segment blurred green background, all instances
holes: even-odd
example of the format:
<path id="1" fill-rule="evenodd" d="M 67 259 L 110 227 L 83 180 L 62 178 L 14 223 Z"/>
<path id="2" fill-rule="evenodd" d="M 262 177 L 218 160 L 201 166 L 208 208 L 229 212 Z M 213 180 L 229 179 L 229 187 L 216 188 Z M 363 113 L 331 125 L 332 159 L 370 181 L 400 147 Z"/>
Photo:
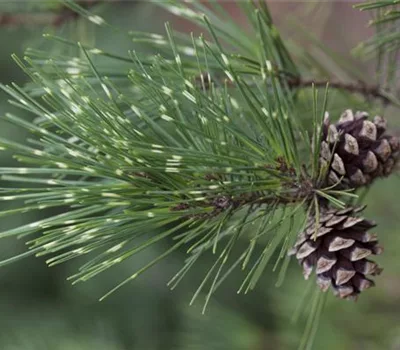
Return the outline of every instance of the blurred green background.
<path id="1" fill-rule="evenodd" d="M 285 283 L 278 289 L 274 287 L 278 275 L 267 270 L 255 291 L 247 295 L 236 294 L 244 275 L 238 271 L 224 283 L 214 297 L 205 316 L 201 314 L 201 300 L 189 308 L 188 304 L 206 269 L 201 263 L 182 282 L 178 288 L 171 292 L 166 285 L 184 259 L 184 252 L 176 254 L 115 294 L 101 303 L 96 300 L 117 282 L 128 276 L 142 261 L 159 255 L 166 247 L 160 245 L 88 282 L 73 286 L 65 279 L 79 267 L 79 261 L 48 269 L 42 258 L 29 258 L 0 269 L 0 350 L 48 349 L 53 350 L 103 350 L 234 349 L 243 350 L 296 349 L 304 327 L 304 317 L 298 323 L 291 323 L 291 318 L 308 285 L 302 278 L 300 269 L 293 260 Z M 366 215 L 379 223 L 378 232 L 386 253 L 377 259 L 385 270 L 377 279 L 377 287 L 365 293 L 356 304 L 330 298 L 321 319 L 313 349 L 374 350 L 400 350 L 400 261 L 398 253 L 400 246 L 399 199 L 400 195 L 399 176 L 393 176 L 387 180 L 377 182 L 368 194 Z M 118 40 L 113 39 L 114 33 L 103 28 L 95 29 L 82 20 L 72 20 L 57 28 L 46 23 L 55 2 L 19 2 L 0 3 L 1 16 L 32 11 L 45 11 L 45 17 L 31 22 L 27 16 L 22 23 L 12 24 L 0 20 L 0 40 L 2 47 L 0 54 L 0 82 L 5 83 L 15 82 L 23 84 L 27 79 L 10 57 L 13 52 L 21 56 L 26 47 L 57 49 L 42 38 L 42 32 L 53 32 L 66 37 L 124 53 L 133 47 L 128 37 L 118 36 Z M 314 33 L 324 44 L 335 52 L 343 54 L 362 71 L 372 75 L 373 62 L 365 63 L 358 62 L 346 55 L 353 46 L 373 32 L 365 27 L 369 16 L 352 10 L 349 2 L 325 2 L 320 6 L 311 6 L 309 2 L 275 2 L 270 3 L 272 13 L 288 41 L 297 41 L 297 32 L 291 24 L 294 18 Z M 105 16 L 109 22 L 125 31 L 132 30 L 162 31 L 164 21 L 169 20 L 178 28 L 185 29 L 186 24 L 175 20 L 146 2 L 121 1 L 93 8 Z M 24 251 L 24 241 L 0 240 L 0 258 L 4 259 Z M 5 123 L 0 118 L 0 135 L 15 140 L 25 140 L 27 134 Z M 349 105 L 332 92 L 330 111 L 359 107 Z M 400 127 L 399 110 L 388 109 L 384 113 L 392 126 Z M 20 217 L 0 218 L 1 230 L 22 224 Z M 22 114 L 7 103 L 7 95 L 0 93 L 0 115 L 10 111 Z M 15 162 L 9 153 L 3 151 L 0 155 L 0 166 L 13 166 Z M 309 46 L 323 61 L 330 53 Z M 237 8 L 224 1 L 225 5 L 241 21 Z M 22 220 L 35 220 L 31 214 Z"/>

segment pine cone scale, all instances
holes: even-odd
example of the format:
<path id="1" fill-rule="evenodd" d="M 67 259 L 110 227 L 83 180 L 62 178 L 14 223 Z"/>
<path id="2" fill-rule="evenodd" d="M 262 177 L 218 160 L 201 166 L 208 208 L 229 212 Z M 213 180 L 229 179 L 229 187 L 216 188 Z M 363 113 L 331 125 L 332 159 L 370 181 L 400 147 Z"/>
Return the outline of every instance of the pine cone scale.
<path id="1" fill-rule="evenodd" d="M 330 275 L 326 276 L 325 274 L 319 274 L 317 277 L 317 284 L 322 291 L 325 292 L 328 290 L 332 283 L 332 279 Z"/>
<path id="2" fill-rule="evenodd" d="M 376 127 L 372 122 L 368 121 L 364 121 L 363 124 L 362 128 L 359 134 L 358 135 L 359 137 L 368 141 L 375 141 L 377 137 L 377 131 Z"/>
<path id="3" fill-rule="evenodd" d="M 357 261 L 367 257 L 368 256 L 372 254 L 372 251 L 366 248 L 361 247 L 359 246 L 353 245 L 352 247 L 339 251 L 342 255 L 351 261 Z"/>
<path id="4" fill-rule="evenodd" d="M 302 259 L 306 257 L 315 251 L 316 251 L 319 245 L 319 241 L 313 241 L 309 240 L 307 241 L 301 245 L 296 255 L 297 260 L 298 259 Z"/>
<path id="5" fill-rule="evenodd" d="M 356 261 L 353 265 L 356 271 L 362 274 L 367 275 L 373 274 L 378 268 L 378 265 L 366 259 L 360 261 Z"/>
<path id="6" fill-rule="evenodd" d="M 334 252 L 351 247 L 356 242 L 352 239 L 346 239 L 339 236 L 336 237 L 332 238 L 330 238 L 328 245 L 328 249 L 330 252 Z"/>
<path id="7" fill-rule="evenodd" d="M 345 221 L 337 228 L 341 230 L 347 229 L 353 227 L 358 224 L 364 221 L 364 219 L 363 218 L 351 217 L 347 217 Z"/>
<path id="8" fill-rule="evenodd" d="M 325 227 L 331 227 L 335 226 L 340 223 L 346 220 L 346 216 L 340 215 L 342 216 L 335 216 L 335 215 L 323 225 L 327 226 Z"/>
<path id="9" fill-rule="evenodd" d="M 331 255 L 325 254 L 319 258 L 317 262 L 316 274 L 320 274 L 328 271 L 336 264 L 337 260 L 336 256 L 332 254 Z"/>
<path id="10" fill-rule="evenodd" d="M 356 273 L 355 271 L 351 271 L 341 268 L 336 271 L 336 273 L 335 280 L 337 285 L 342 285 L 350 281 Z"/>
<path id="11" fill-rule="evenodd" d="M 347 284 L 339 286 L 335 286 L 333 287 L 335 295 L 341 298 L 345 298 L 350 295 L 353 294 L 354 290 L 354 289 L 350 283 Z"/>
<path id="12" fill-rule="evenodd" d="M 378 166 L 378 162 L 377 158 L 373 152 L 369 150 L 366 154 L 364 158 L 362 159 L 361 164 L 364 172 L 366 173 L 370 173 L 374 172 L 377 168 Z"/>

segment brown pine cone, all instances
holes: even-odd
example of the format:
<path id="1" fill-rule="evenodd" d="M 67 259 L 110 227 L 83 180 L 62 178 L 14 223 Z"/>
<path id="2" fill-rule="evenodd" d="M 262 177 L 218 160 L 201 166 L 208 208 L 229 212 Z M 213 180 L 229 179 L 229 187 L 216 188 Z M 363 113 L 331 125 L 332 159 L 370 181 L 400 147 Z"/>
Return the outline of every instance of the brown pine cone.
<path id="1" fill-rule="evenodd" d="M 373 121 L 369 120 L 367 112 L 356 112 L 355 114 L 350 110 L 346 110 L 341 116 L 339 120 L 336 124 L 330 124 L 328 113 L 324 121 L 323 132 L 323 140 L 321 144 L 320 161 L 322 166 L 328 167 L 327 178 L 328 185 L 338 184 L 341 178 L 343 177 L 342 181 L 339 186 L 343 188 L 355 188 L 369 184 L 375 179 L 382 176 L 388 176 L 392 171 L 399 158 L 400 144 L 400 138 L 386 134 L 386 121 L 382 117 L 376 116 Z"/>
<path id="2" fill-rule="evenodd" d="M 309 278 L 315 267 L 317 277 L 317 283 L 321 290 L 326 291 L 332 286 L 334 294 L 338 297 L 345 299 L 351 299 L 355 300 L 360 292 L 373 286 L 374 282 L 365 276 L 370 275 L 377 275 L 383 270 L 375 263 L 367 259 L 370 255 L 379 255 L 383 250 L 378 244 L 376 235 L 366 232 L 371 228 L 376 226 L 374 222 L 365 219 L 356 215 L 366 207 L 355 208 L 351 207 L 342 210 L 332 209 L 321 207 L 319 224 L 316 230 L 316 216 L 310 216 L 305 229 L 299 236 L 289 255 L 295 255 L 302 267 L 305 279 Z"/>

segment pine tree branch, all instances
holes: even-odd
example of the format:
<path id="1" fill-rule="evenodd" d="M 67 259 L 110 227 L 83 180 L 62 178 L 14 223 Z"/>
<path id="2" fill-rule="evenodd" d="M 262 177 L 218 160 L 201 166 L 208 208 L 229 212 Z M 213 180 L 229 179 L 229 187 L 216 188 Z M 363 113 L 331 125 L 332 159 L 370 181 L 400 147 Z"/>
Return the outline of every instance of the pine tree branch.
<path id="1" fill-rule="evenodd" d="M 262 192 L 254 193 L 247 193 L 234 197 L 227 195 L 219 195 L 209 200 L 197 204 L 196 207 L 213 207 L 212 212 L 201 214 L 188 215 L 189 217 L 202 218 L 209 218 L 214 217 L 229 209 L 235 210 L 247 206 L 253 206 L 257 208 L 263 205 L 280 204 L 291 204 L 303 202 L 305 198 L 309 197 L 312 192 L 312 186 L 305 185 L 304 183 L 283 196 L 278 195 L 270 196 L 266 196 Z M 194 208 L 185 203 L 181 203 L 178 205 L 170 208 L 171 211 L 182 211 Z"/>
<path id="2" fill-rule="evenodd" d="M 380 99 L 385 105 L 394 103 L 384 92 L 379 85 L 369 85 L 363 82 L 353 83 L 349 83 L 337 81 L 324 80 L 306 79 L 299 77 L 291 77 L 286 80 L 291 89 L 300 88 L 309 88 L 313 85 L 317 88 L 321 87 L 325 88 L 328 83 L 330 88 L 342 90 L 352 93 L 358 93 L 367 98 L 371 98 Z M 196 77 L 195 81 L 197 86 L 202 87 L 206 90 L 210 88 L 210 83 L 209 78 L 205 73 L 200 76 Z M 223 77 L 221 73 L 221 76 L 214 75 L 212 81 L 222 85 Z M 231 81 L 227 80 L 228 87 L 234 85 Z M 277 72 L 277 75 L 282 75 L 282 72 Z"/>
<path id="3" fill-rule="evenodd" d="M 356 83 L 349 83 L 337 81 L 320 80 L 308 79 L 303 79 L 299 77 L 297 78 L 292 78 L 288 80 L 288 83 L 291 88 L 301 88 L 310 87 L 313 85 L 316 87 L 326 87 L 328 83 L 330 87 L 333 88 L 347 91 L 351 93 L 358 93 L 368 98 L 369 97 L 380 99 L 386 104 L 390 104 L 392 102 L 391 99 L 386 96 L 378 85 L 368 85 L 362 82 Z"/>
<path id="4" fill-rule="evenodd" d="M 0 138 L 0 149 L 14 151 L 16 159 L 31 167 L 0 168 L 1 180 L 26 183 L 15 188 L 0 188 L 0 201 L 25 201 L 20 207 L 0 212 L 1 216 L 62 207 L 63 213 L 1 232 L 0 237 L 32 235 L 30 254 L 50 257 L 46 261 L 50 267 L 90 253 L 95 253 L 71 279 L 76 283 L 85 281 L 166 239 L 173 243 L 166 251 L 137 270 L 105 295 L 103 299 L 184 245 L 189 255 L 182 268 L 170 282 L 172 289 L 205 252 L 212 251 L 216 259 L 195 293 L 193 301 L 206 285 L 210 285 L 205 304 L 222 281 L 239 265 L 248 272 L 239 290 L 245 292 L 254 288 L 275 251 L 282 247 L 274 268 L 282 267 L 278 278 L 282 281 L 288 266 L 288 231 L 283 225 L 293 226 L 304 213 L 304 205 L 318 194 L 340 204 L 338 191 L 330 195 L 314 185 L 320 171 L 318 166 L 322 119 L 315 100 L 313 111 L 314 126 L 312 144 L 302 125 L 293 117 L 291 92 L 276 72 L 298 72 L 291 65 L 284 45 L 270 25 L 268 11 L 247 3 L 248 11 L 258 17 L 252 30 L 260 36 L 259 46 L 251 47 L 247 54 L 255 56 L 261 53 L 262 61 L 240 60 L 222 45 L 221 41 L 248 50 L 248 36 L 233 23 L 219 20 L 200 3 L 195 2 L 194 10 L 178 1 L 166 4 L 173 13 L 194 19 L 209 31 L 213 41 L 177 34 L 166 24 L 167 35 L 143 34 L 137 38 L 161 46 L 161 53 L 151 57 L 147 52 L 130 52 L 130 58 L 54 37 L 57 41 L 79 49 L 79 57 L 56 56 L 51 61 L 45 53 L 36 53 L 25 62 L 15 57 L 18 64 L 32 79 L 34 86 L 42 88 L 43 102 L 38 102 L 17 85 L 1 87 L 13 97 L 12 103 L 38 117 L 33 124 L 8 113 L 4 119 L 36 135 L 27 145 Z M 102 56 L 119 63 L 129 63 L 129 74 L 124 76 L 121 71 L 111 80 L 108 68 L 94 65 L 93 56 Z M 204 72 L 223 73 L 232 83 L 229 89 L 214 85 Z M 93 15 L 71 2 L 65 2 L 89 21 Z M 240 237 L 249 243 L 238 256 L 235 248 Z M 267 245 L 260 253 L 254 249 L 257 242 Z M 201 85 L 189 79 L 199 73 Z M 95 21 L 100 25 L 106 21 L 99 17 Z M 22 258 L 27 254 L 14 257 L 12 262 Z M 299 148 L 309 149 L 309 156 Z M 326 110 L 326 97 L 321 110 Z M 7 258 L 0 266 L 12 261 Z M 209 13 L 210 19 L 201 12 Z"/>
<path id="5" fill-rule="evenodd" d="M 60 14 L 48 13 L 27 14 L 25 13 L 7 14 L 7 13 L 0 16 L 0 26 L 3 27 L 36 26 L 51 26 L 58 27 L 70 20 L 75 20 L 78 16 L 76 13 L 68 9 L 63 9 Z"/>
<path id="6" fill-rule="evenodd" d="M 205 200 L 192 204 L 182 202 L 169 208 L 172 211 L 186 211 L 201 207 L 211 207 L 213 210 L 207 213 L 195 214 L 188 214 L 189 217 L 202 218 L 209 218 L 214 217 L 228 210 L 235 210 L 246 206 L 257 207 L 274 204 L 279 205 L 285 205 L 299 203 L 312 197 L 314 190 L 313 184 L 308 178 L 304 177 L 299 180 L 296 177 L 296 173 L 294 168 L 287 165 L 283 159 L 277 158 L 278 166 L 274 167 L 269 166 L 265 166 L 265 169 L 270 169 L 278 172 L 279 176 L 286 177 L 291 179 L 287 184 L 281 194 L 271 194 L 267 195 L 261 191 L 240 193 L 239 195 L 233 195 L 229 193 L 220 193 L 211 197 L 207 198 L 207 194 L 203 193 Z M 210 180 L 218 180 L 218 176 L 213 175 L 209 175 L 205 177 Z"/>
<path id="7" fill-rule="evenodd" d="M 51 26 L 58 27 L 71 20 L 76 20 L 79 16 L 79 14 L 66 6 L 62 6 L 59 11 L 55 11 L 32 13 L 6 13 L 0 14 L 0 27 L 7 27 L 30 26 Z M 104 1 L 96 0 L 81 1 L 81 6 L 87 10 L 100 3 L 104 3 Z M 110 2 L 115 0 L 109 0 Z"/>

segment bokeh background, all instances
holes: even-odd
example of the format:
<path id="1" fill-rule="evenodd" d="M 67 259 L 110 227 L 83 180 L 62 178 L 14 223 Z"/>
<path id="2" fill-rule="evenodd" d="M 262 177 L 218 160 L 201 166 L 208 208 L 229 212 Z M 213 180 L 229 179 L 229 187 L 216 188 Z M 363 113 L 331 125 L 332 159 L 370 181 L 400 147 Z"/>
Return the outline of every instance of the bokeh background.
<path id="1" fill-rule="evenodd" d="M 177 253 L 107 299 L 100 303 L 98 297 L 132 272 L 142 261 L 159 255 L 166 247 L 160 245 L 86 283 L 73 286 L 65 279 L 79 267 L 79 261 L 49 269 L 42 258 L 28 258 L 0 269 L 0 350 L 7 350 L 170 350 L 218 350 L 243 350 L 296 349 L 304 327 L 304 317 L 294 324 L 291 319 L 307 287 L 298 266 L 293 261 L 283 287 L 275 288 L 277 275 L 267 270 L 255 291 L 247 295 L 236 294 L 243 276 L 239 271 L 225 282 L 214 296 L 206 314 L 201 314 L 201 301 L 189 307 L 191 297 L 207 267 L 199 265 L 184 279 L 176 290 L 170 291 L 166 284 L 179 268 L 185 253 Z M 365 293 L 357 303 L 342 302 L 330 296 L 322 316 L 313 349 L 370 350 L 400 350 L 400 220 L 399 216 L 400 178 L 393 175 L 390 179 L 376 183 L 366 197 L 368 207 L 365 214 L 379 223 L 378 232 L 386 253 L 378 259 L 385 269 L 383 275 L 377 278 L 377 287 Z M 352 9 L 353 2 L 339 1 L 327 1 L 322 3 L 269 1 L 270 8 L 276 22 L 288 43 L 295 43 L 314 55 L 339 77 L 344 75 L 331 59 L 332 55 L 336 55 L 362 73 L 367 82 L 374 73 L 374 62 L 352 57 L 350 53 L 352 48 L 372 34 L 373 30 L 366 26 L 369 15 Z M 51 32 L 79 41 L 122 52 L 134 47 L 129 37 L 118 36 L 116 41 L 112 31 L 94 27 L 81 19 L 72 17 L 54 27 L 54 16 L 63 11 L 55 1 L 4 1 L 0 1 L 0 81 L 5 84 L 13 82 L 22 84 L 28 79 L 9 56 L 14 52 L 21 56 L 28 46 L 57 52 L 57 47 L 42 38 L 42 32 Z M 145 1 L 114 1 L 109 4 L 101 3 L 93 7 L 93 11 L 100 13 L 111 23 L 124 31 L 135 30 L 163 32 L 163 23 L 168 20 L 179 30 L 189 30 L 188 24 L 170 16 Z M 0 93 L 0 136 L 22 141 L 27 137 L 26 133 L 1 121 L 1 115 L 7 112 L 24 114 L 7 103 L 7 95 Z M 372 108 L 370 101 L 355 98 L 353 106 L 332 91 L 330 109 L 334 114 L 345 108 Z M 0 260 L 25 251 L 25 241 L 4 240 L 0 240 Z M 34 220 L 33 214 L 22 217 L 0 218 L 0 231 Z M 387 108 L 384 113 L 391 125 L 400 128 L 399 110 Z M 14 166 L 15 162 L 10 153 L 4 152 L 0 154 L 0 166 Z M 223 1 L 224 5 L 240 23 L 243 19 L 237 8 L 228 1 Z M 299 106 L 307 115 L 307 98 Z M 11 205 L 0 203 L 0 210 Z M 322 44 L 318 47 L 310 35 Z"/>

